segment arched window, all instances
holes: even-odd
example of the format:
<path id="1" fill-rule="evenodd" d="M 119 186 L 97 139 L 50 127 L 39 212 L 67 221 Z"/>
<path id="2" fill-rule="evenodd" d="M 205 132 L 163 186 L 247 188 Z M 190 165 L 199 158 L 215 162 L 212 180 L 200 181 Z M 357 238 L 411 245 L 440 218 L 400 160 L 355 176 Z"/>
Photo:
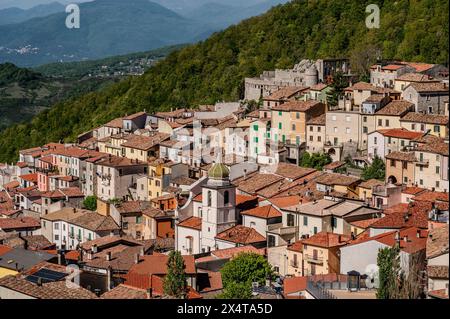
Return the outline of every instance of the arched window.
<path id="1" fill-rule="evenodd" d="M 225 205 L 229 203 L 229 191 L 225 191 L 224 194 L 224 203 Z"/>
<path id="2" fill-rule="evenodd" d="M 210 206 L 211 206 L 212 202 L 212 192 L 210 191 L 208 191 L 207 196 L 207 205 Z"/>

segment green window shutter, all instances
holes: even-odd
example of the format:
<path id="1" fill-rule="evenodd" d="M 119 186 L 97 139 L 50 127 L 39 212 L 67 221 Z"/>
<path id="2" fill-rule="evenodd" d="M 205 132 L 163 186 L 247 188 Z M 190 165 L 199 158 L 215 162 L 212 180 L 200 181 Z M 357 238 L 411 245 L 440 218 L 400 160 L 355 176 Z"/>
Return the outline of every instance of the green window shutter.
<path id="1" fill-rule="evenodd" d="M 278 115 L 281 116 L 282 116 L 282 111 L 279 111 Z"/>
<path id="2" fill-rule="evenodd" d="M 255 131 L 258 131 L 259 127 L 258 125 L 254 125 L 253 127 Z"/>
<path id="3" fill-rule="evenodd" d="M 258 154 L 258 147 L 255 147 L 255 154 Z"/>
<path id="4" fill-rule="evenodd" d="M 278 127 L 281 131 L 282 128 L 282 124 L 283 123 L 279 122 Z"/>
<path id="5" fill-rule="evenodd" d="M 282 138 L 283 144 L 286 140 L 286 136 L 284 135 L 282 135 Z"/>

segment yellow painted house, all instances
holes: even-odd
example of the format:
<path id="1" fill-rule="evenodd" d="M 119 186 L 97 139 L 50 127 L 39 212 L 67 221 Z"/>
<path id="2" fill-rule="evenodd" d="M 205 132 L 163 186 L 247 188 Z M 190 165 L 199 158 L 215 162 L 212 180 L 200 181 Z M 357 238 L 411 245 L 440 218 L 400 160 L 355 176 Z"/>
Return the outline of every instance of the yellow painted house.
<path id="1" fill-rule="evenodd" d="M 163 133 L 155 133 L 150 136 L 134 135 L 130 135 L 125 142 L 121 144 L 122 153 L 124 157 L 135 160 L 146 162 L 153 157 L 159 157 L 159 144 L 164 141 L 170 138 L 169 134 Z"/>
<path id="2" fill-rule="evenodd" d="M 429 131 L 429 134 L 442 138 L 446 138 L 448 135 L 448 131 L 447 127 L 449 118 L 445 115 L 423 114 L 414 112 L 410 112 L 400 119 L 401 126 L 406 129 L 412 131 L 421 132 L 425 133 L 425 132 Z"/>
<path id="3" fill-rule="evenodd" d="M 306 142 L 306 122 L 311 119 L 325 113 L 325 106 L 323 103 L 313 100 L 306 101 L 290 101 L 272 108 L 271 116 L 272 126 L 272 131 L 271 136 L 273 141 L 277 142 L 279 141 L 287 143 L 300 145 L 301 143 Z"/>

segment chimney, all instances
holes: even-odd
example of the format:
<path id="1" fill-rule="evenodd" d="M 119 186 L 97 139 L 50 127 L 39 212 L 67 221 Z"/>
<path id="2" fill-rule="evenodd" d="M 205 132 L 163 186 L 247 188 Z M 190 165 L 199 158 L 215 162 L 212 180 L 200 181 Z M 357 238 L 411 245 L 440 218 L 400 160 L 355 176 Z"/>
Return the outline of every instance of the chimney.
<path id="1" fill-rule="evenodd" d="M 106 257 L 106 261 L 111 261 L 112 257 L 111 256 L 111 252 L 107 252 Z"/>
<path id="2" fill-rule="evenodd" d="M 420 230 L 418 229 L 416 233 L 416 237 L 418 238 L 422 237 L 420 235 Z"/>
<path id="3" fill-rule="evenodd" d="M 400 234 L 398 230 L 395 235 L 395 240 L 398 244 L 400 241 Z"/>
<path id="4" fill-rule="evenodd" d="M 145 252 L 143 245 L 140 249 L 140 256 L 144 256 Z"/>
<path id="5" fill-rule="evenodd" d="M 135 254 L 135 264 L 138 264 L 139 262 L 139 258 L 140 260 L 139 255 L 140 254 Z"/>
<path id="6" fill-rule="evenodd" d="M 247 176 L 247 169 L 244 169 L 243 172 L 244 174 L 243 179 L 246 180 Z"/>
<path id="7" fill-rule="evenodd" d="M 98 248 L 96 244 L 93 244 L 91 248 L 92 252 L 93 254 L 94 252 L 94 254 L 98 252 Z"/>
<path id="8" fill-rule="evenodd" d="M 148 300 L 149 299 L 153 298 L 152 297 L 152 288 L 148 288 L 147 291 Z"/>
<path id="9" fill-rule="evenodd" d="M 58 264 L 58 265 L 62 265 L 62 255 L 61 251 L 58 250 L 57 254 Z"/>
<path id="10" fill-rule="evenodd" d="M 42 279 L 40 276 L 37 280 L 37 286 L 41 287 L 42 285 Z"/>
<path id="11" fill-rule="evenodd" d="M 406 234 L 403 238 L 403 239 L 405 243 L 408 242 L 408 237 Z"/>

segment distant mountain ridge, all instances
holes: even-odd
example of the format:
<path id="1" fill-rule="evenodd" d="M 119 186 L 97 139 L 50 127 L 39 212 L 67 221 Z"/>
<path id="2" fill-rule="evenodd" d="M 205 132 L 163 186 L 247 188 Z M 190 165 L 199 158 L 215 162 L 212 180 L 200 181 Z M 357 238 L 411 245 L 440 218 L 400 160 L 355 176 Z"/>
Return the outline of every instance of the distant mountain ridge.
<path id="1" fill-rule="evenodd" d="M 207 27 L 202 23 L 188 19 L 156 3 L 145 0 L 98 0 L 80 4 L 81 18 L 81 29 L 69 29 L 65 27 L 66 12 L 57 13 L 44 17 L 35 18 L 21 23 L 0 26 L 0 61 L 9 61 L 21 66 L 29 66 L 60 61 L 76 61 L 84 59 L 94 59 L 149 50 L 171 45 L 193 42 L 201 36 L 206 38 L 212 31 L 207 33 Z"/>
<path id="2" fill-rule="evenodd" d="M 65 6 L 58 2 L 51 2 L 53 3 L 39 5 L 28 9 L 23 9 L 15 7 L 8 8 L 0 10 L 0 25 L 4 25 L 23 22 L 33 18 L 39 17 L 43 17 L 59 12 L 64 12 Z"/>

